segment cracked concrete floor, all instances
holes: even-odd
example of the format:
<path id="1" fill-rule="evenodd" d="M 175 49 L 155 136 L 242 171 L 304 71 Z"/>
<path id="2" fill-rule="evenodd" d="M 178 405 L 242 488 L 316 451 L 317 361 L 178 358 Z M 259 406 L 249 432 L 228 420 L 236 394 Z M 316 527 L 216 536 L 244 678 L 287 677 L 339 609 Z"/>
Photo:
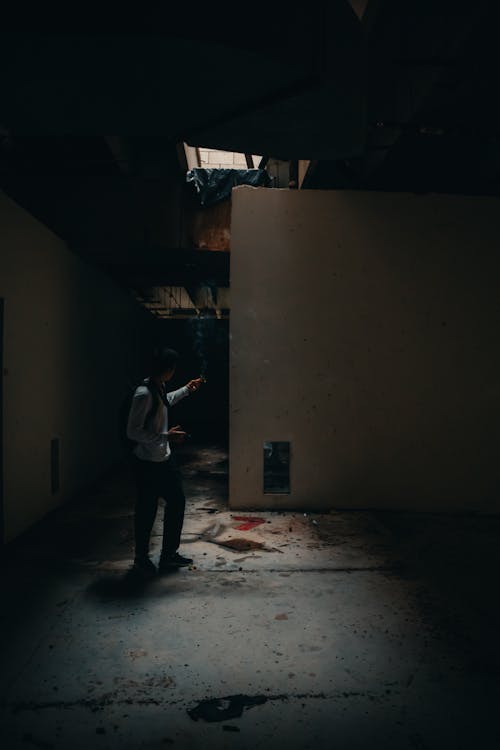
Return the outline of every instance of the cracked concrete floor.
<path id="1" fill-rule="evenodd" d="M 54 513 L 12 547 L 2 573 L 2 747 L 8 748 L 221 748 L 364 748 L 405 749 L 499 747 L 500 735 L 496 713 L 498 698 L 498 606 L 492 593 L 498 561 L 499 519 L 360 512 L 304 513 L 233 513 L 227 509 L 227 462 L 223 451 L 215 446 L 182 451 L 188 504 L 181 550 L 195 558 L 193 566 L 141 585 L 127 574 L 132 554 L 132 486 L 125 472 L 106 479 L 88 495 Z M 152 538 L 152 558 L 158 558 L 161 528 L 160 515 Z M 262 521 L 246 531 L 236 528 L 247 523 L 236 515 Z M 227 545 L 236 538 L 238 550 Z"/>

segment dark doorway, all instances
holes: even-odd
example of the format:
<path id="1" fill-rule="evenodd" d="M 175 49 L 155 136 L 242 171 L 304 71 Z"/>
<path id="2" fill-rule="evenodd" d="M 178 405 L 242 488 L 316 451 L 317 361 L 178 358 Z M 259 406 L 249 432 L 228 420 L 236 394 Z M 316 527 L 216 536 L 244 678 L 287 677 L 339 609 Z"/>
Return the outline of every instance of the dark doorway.
<path id="1" fill-rule="evenodd" d="M 181 320 L 159 320 L 156 335 L 157 342 L 172 347 L 180 353 L 181 357 L 172 386 L 176 388 L 193 378 L 203 375 L 207 380 L 195 398 L 183 400 L 176 408 L 172 418 L 186 428 L 195 443 L 216 444 L 227 447 L 229 432 L 229 319 L 220 320 L 213 316 L 194 317 Z"/>
<path id="2" fill-rule="evenodd" d="M 189 497 L 204 504 L 208 501 L 211 508 L 224 508 L 228 501 L 229 402 L 229 316 L 219 319 L 214 315 L 207 314 L 176 320 L 158 320 L 156 336 L 158 343 L 174 348 L 181 356 L 174 378 L 169 386 L 172 390 L 199 376 L 206 379 L 199 391 L 191 397 L 184 399 L 175 406 L 169 418 L 173 424 L 180 424 L 190 436 L 184 445 L 175 447 L 177 461 L 183 473 Z"/>

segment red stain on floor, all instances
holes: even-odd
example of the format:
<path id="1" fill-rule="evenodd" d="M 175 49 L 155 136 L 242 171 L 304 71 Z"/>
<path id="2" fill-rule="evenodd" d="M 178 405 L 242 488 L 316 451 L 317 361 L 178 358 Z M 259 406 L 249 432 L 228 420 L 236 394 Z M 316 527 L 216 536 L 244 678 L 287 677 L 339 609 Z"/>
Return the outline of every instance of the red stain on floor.
<path id="1" fill-rule="evenodd" d="M 245 522 L 235 527 L 237 530 L 246 531 L 252 529 L 261 524 L 265 523 L 265 519 L 257 517 L 233 516 L 234 520 L 239 521 Z"/>

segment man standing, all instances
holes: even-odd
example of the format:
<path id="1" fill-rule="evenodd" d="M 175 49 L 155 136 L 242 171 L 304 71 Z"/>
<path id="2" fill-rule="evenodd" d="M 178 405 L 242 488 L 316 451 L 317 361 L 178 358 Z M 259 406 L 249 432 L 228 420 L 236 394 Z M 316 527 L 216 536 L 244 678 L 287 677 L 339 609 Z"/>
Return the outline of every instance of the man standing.
<path id="1" fill-rule="evenodd" d="M 136 442 L 133 458 L 137 488 L 134 528 L 135 534 L 135 545 L 134 570 L 146 575 L 154 575 L 158 570 L 149 557 L 149 541 L 157 511 L 159 498 L 163 497 L 165 504 L 162 547 L 159 565 L 160 572 L 191 564 L 193 560 L 178 554 L 185 509 L 185 498 L 182 485 L 182 477 L 171 452 L 170 443 L 183 443 L 186 434 L 179 425 L 169 428 L 168 409 L 190 394 L 198 390 L 202 383 L 202 378 L 191 380 L 186 386 L 167 393 L 166 383 L 173 378 L 179 356 L 174 350 L 163 348 L 155 351 L 149 377 L 135 390 L 128 418 L 127 435 L 129 439 Z"/>

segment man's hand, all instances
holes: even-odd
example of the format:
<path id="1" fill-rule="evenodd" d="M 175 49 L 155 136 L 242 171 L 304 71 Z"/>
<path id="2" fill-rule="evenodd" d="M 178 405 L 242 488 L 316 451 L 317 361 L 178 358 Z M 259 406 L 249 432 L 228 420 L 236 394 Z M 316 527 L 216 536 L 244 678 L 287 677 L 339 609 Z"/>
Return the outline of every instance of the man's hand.
<path id="1" fill-rule="evenodd" d="M 191 393 L 197 391 L 201 386 L 203 382 L 203 378 L 198 378 L 193 380 L 192 380 L 187 383 L 187 387 Z"/>
<path id="2" fill-rule="evenodd" d="M 186 439 L 187 433 L 181 429 L 180 425 L 177 425 L 169 430 L 166 434 L 169 442 L 181 443 Z"/>

